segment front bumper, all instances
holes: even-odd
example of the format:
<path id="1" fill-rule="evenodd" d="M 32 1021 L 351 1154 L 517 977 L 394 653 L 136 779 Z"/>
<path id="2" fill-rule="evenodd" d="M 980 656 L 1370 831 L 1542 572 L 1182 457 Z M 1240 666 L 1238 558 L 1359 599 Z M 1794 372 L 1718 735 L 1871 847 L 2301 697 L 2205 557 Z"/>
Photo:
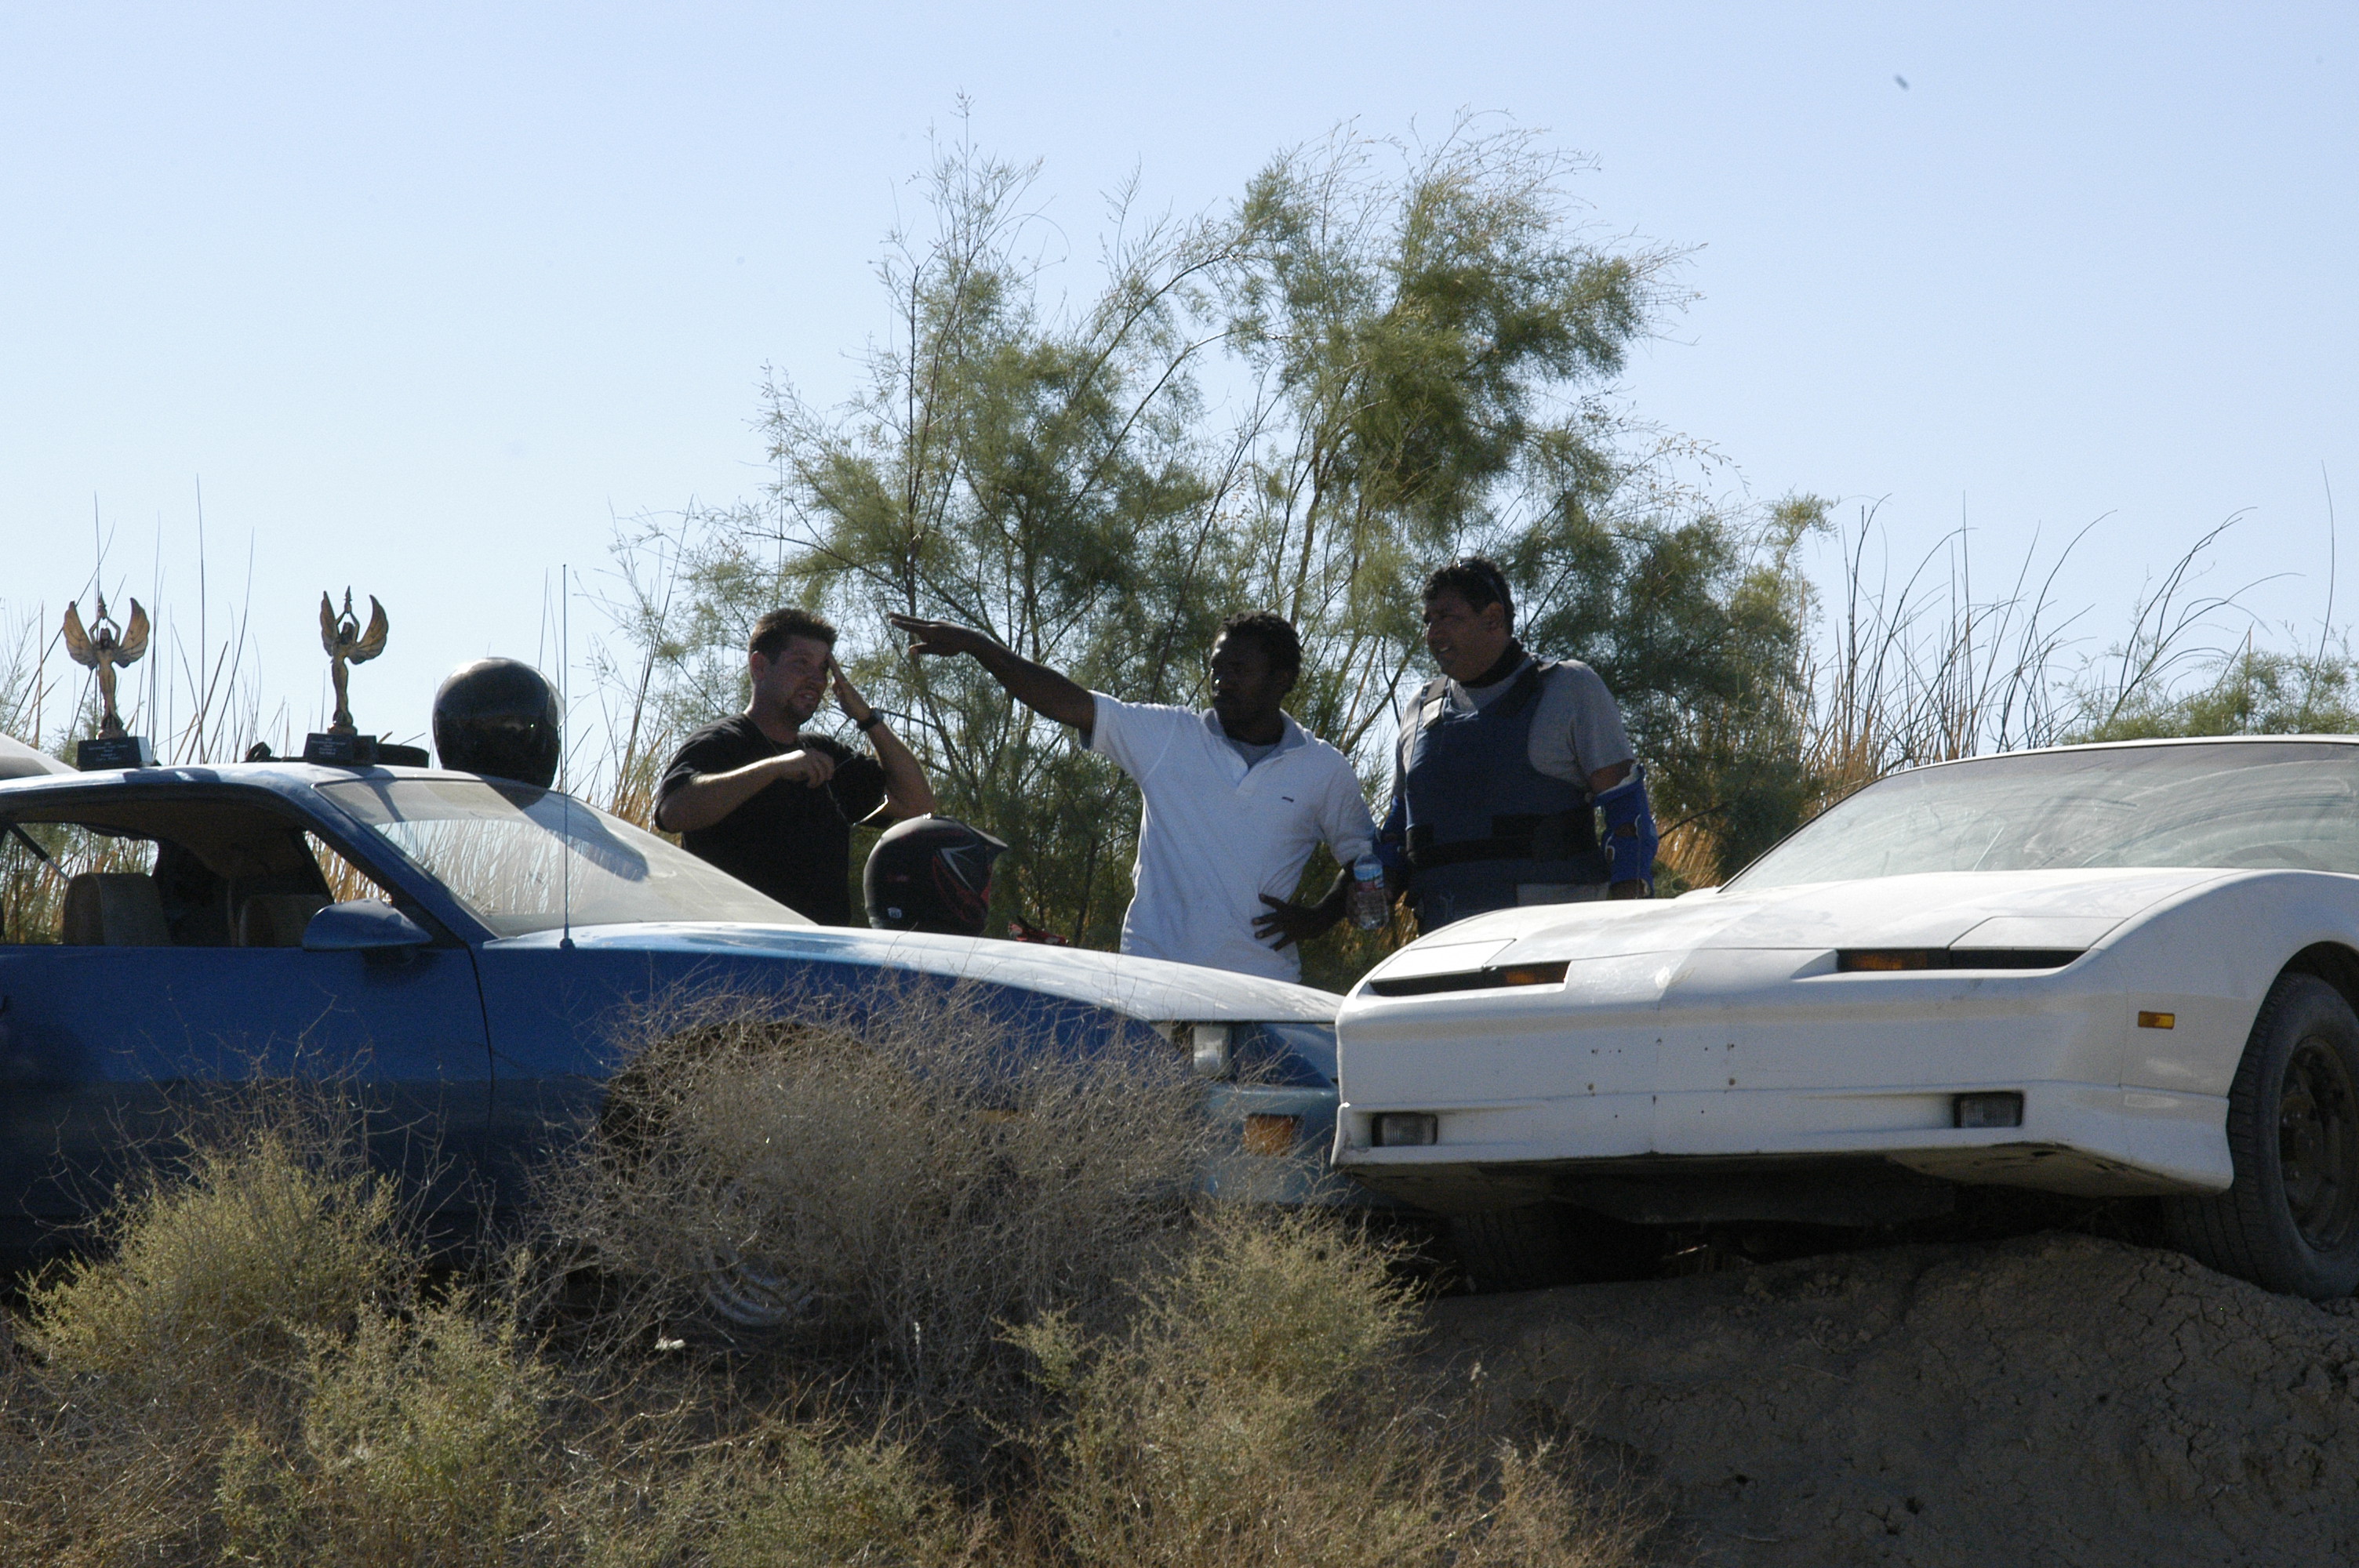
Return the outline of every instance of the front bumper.
<path id="1" fill-rule="evenodd" d="M 1442 1107 L 1341 1107 L 1332 1163 L 1357 1181 L 1408 1203 L 1445 1212 L 1477 1211 L 1553 1198 L 1577 1199 L 1582 1184 L 1630 1178 L 1681 1180 L 1681 1173 L 1780 1172 L 1868 1161 L 1951 1182 L 2017 1186 L 2091 1197 L 2224 1190 L 2233 1178 L 2221 1136 L 2226 1102 L 2214 1097 L 2126 1091 L 2111 1085 L 2048 1082 L 2019 1085 L 2025 1107 L 2021 1128 L 1961 1129 L 1951 1125 L 1953 1095 L 1995 1087 L 1976 1084 L 1835 1090 L 1742 1090 L 1581 1096 Z M 1430 1146 L 1372 1148 L 1370 1125 L 1379 1109 L 1424 1108 L 1437 1115 L 1439 1141 Z"/>
<path id="2" fill-rule="evenodd" d="M 1766 1172 L 1811 1161 L 1855 1161 L 1952 1182 L 2013 1185 L 2091 1196 L 2219 1190 L 2231 1184 L 2223 1098 L 2226 1072 L 2180 1093 L 2123 1087 L 2125 1051 L 2139 1008 L 2176 1009 L 2184 1027 L 2171 1038 L 2187 1058 L 2234 1062 L 2245 1025 L 2213 998 L 2144 995 L 2096 953 L 2058 973 L 1891 975 L 1835 973 L 1832 951 L 1753 949 L 1636 956 L 1575 964 L 1565 984 L 1397 998 L 1355 992 L 1338 1019 L 1343 1097 L 1332 1162 L 1359 1181 L 1410 1202 L 1448 1211 L 1478 1210 L 1565 1195 L 1570 1184 L 1705 1161 L 1742 1161 Z M 2020 1127 L 1958 1128 L 1954 1097 L 1997 1092 L 2023 1095 Z M 1371 1122 L 1386 1111 L 1434 1116 L 1437 1141 L 1424 1146 L 1375 1147 Z"/>

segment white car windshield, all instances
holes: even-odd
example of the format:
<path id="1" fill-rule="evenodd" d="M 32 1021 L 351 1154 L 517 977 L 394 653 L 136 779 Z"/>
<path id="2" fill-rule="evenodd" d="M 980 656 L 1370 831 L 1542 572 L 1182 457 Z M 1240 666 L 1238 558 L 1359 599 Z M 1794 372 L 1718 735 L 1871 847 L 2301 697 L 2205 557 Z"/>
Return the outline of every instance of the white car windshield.
<path id="1" fill-rule="evenodd" d="M 502 937 L 559 927 L 674 921 L 728 921 L 808 926 L 814 923 L 680 849 L 556 791 L 475 779 L 385 779 L 322 784 L 321 792 L 450 891 L 485 926 Z"/>
<path id="2" fill-rule="evenodd" d="M 1788 838 L 1731 882 L 1750 889 L 1927 872 L 2099 868 L 2272 868 L 2359 873 L 2359 747 L 2325 742 L 2253 741 L 2079 749 L 1972 760 L 1899 773 L 1863 789 Z"/>

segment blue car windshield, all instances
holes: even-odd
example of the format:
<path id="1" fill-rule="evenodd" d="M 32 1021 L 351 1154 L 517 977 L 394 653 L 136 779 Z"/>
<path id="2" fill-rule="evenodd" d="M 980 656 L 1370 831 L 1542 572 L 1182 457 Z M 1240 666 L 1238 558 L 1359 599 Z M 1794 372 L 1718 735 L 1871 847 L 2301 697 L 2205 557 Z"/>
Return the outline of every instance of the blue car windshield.
<path id="1" fill-rule="evenodd" d="M 560 927 L 679 921 L 728 921 L 808 926 L 814 923 L 682 849 L 559 792 L 509 783 L 458 778 L 358 780 L 321 785 L 321 793 L 451 892 L 485 927 L 503 937 Z"/>
<path id="2" fill-rule="evenodd" d="M 1730 886 L 1754 889 L 1926 872 L 2100 868 L 2273 868 L 2359 874 L 2359 746 L 2325 742 L 2258 741 L 2086 748 L 1984 758 L 1901 773 L 1863 789 L 1799 830 L 1747 869 Z"/>

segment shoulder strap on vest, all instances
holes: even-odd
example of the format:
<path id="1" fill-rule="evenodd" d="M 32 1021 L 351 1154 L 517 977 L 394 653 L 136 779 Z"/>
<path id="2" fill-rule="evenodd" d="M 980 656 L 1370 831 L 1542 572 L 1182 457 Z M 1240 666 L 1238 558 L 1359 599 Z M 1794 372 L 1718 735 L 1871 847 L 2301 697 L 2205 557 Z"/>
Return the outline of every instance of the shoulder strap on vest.
<path id="1" fill-rule="evenodd" d="M 1413 701 L 1414 728 L 1420 730 L 1430 725 L 1440 715 L 1446 704 L 1446 695 L 1450 682 L 1447 676 L 1437 676 L 1419 688 Z"/>
<path id="2" fill-rule="evenodd" d="M 1549 673 L 1557 666 L 1554 661 L 1536 660 L 1523 668 L 1508 689 L 1484 711 L 1496 719 L 1512 717 L 1537 697 Z M 1446 676 L 1436 676 L 1420 687 L 1412 704 L 1416 712 L 1415 728 L 1421 730 L 1434 722 L 1447 707 L 1447 692 L 1451 681 Z"/>
<path id="3" fill-rule="evenodd" d="M 1493 704 L 1492 711 L 1501 718 L 1511 717 L 1537 697 L 1543 684 L 1546 670 L 1551 666 L 1535 661 L 1523 669 L 1507 691 Z"/>

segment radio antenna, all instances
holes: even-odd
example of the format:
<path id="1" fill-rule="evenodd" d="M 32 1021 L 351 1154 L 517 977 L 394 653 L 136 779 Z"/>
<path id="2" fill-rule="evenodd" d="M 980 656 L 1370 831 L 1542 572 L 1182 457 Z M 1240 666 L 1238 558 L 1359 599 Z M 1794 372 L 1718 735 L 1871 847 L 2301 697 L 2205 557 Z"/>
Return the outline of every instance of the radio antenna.
<path id="1" fill-rule="evenodd" d="M 574 946 L 570 929 L 570 873 L 571 858 L 570 776 L 565 733 L 570 723 L 570 565 L 560 562 L 560 706 L 559 777 L 561 824 L 560 850 L 561 871 L 562 933 L 560 949 L 570 950 Z"/>

